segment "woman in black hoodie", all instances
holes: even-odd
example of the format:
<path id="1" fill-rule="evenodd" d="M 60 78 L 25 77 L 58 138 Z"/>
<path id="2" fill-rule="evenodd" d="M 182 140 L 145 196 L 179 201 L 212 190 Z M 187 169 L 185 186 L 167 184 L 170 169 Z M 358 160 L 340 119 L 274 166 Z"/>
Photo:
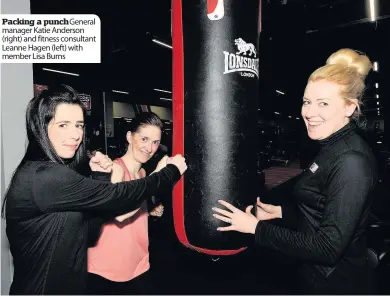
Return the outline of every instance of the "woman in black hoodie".
<path id="1" fill-rule="evenodd" d="M 370 270 L 367 260 L 367 242 L 366 229 L 369 217 L 373 190 L 377 182 L 378 176 L 375 157 L 369 146 L 357 132 L 355 121 L 359 117 L 361 100 L 365 86 L 364 80 L 371 68 L 371 63 L 368 57 L 350 49 L 342 49 L 328 57 L 326 65 L 313 72 L 308 81 L 302 102 L 302 116 L 306 124 L 308 136 L 319 143 L 321 148 L 314 160 L 302 173 L 293 191 L 293 199 L 290 204 L 279 206 L 264 204 L 257 200 L 257 218 L 250 213 L 251 207 L 247 207 L 246 214 L 224 201 L 219 201 L 231 211 L 214 207 L 215 217 L 231 225 L 219 228 L 222 231 L 236 231 L 254 234 L 256 244 L 276 250 L 299 259 L 302 263 L 299 270 L 297 282 L 300 289 L 297 293 L 332 294 L 353 294 L 370 293 Z M 298 221 L 295 230 L 281 227 L 266 220 L 281 218 L 291 227 L 291 221 Z"/>

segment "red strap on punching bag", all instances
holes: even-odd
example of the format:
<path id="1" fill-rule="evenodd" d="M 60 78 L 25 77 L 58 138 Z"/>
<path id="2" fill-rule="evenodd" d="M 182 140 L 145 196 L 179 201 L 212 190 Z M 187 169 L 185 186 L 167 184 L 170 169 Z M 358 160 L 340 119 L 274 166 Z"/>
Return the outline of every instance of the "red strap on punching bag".
<path id="1" fill-rule="evenodd" d="M 184 59 L 183 33 L 182 12 L 182 0 L 172 0 L 172 20 L 173 60 L 173 85 L 172 89 L 173 99 L 173 120 L 174 124 L 173 135 L 173 154 L 180 154 L 185 155 L 184 146 Z M 239 253 L 247 248 L 245 247 L 235 250 L 213 250 L 192 246 L 187 237 L 185 227 L 184 198 L 184 177 L 175 186 L 173 193 L 173 204 L 174 226 L 179 241 L 184 245 L 199 252 L 211 255 L 231 255 Z M 218 2 L 223 2 L 223 0 L 208 0 L 208 13 L 212 13 L 216 10 Z"/>

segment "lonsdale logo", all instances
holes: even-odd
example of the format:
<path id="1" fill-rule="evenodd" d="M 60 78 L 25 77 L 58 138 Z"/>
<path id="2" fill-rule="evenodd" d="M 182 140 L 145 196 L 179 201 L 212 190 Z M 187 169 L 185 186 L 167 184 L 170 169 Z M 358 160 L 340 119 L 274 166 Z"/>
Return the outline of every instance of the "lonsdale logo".
<path id="1" fill-rule="evenodd" d="M 236 72 L 240 72 L 240 76 L 253 77 L 255 76 L 259 77 L 258 73 L 259 69 L 259 60 L 260 59 L 256 58 L 257 54 L 255 46 L 251 43 L 247 43 L 241 38 L 235 39 L 235 41 L 238 51 L 235 53 L 231 53 L 223 50 L 224 58 L 224 70 L 223 74 L 226 74 Z M 248 57 L 245 56 L 248 55 Z"/>

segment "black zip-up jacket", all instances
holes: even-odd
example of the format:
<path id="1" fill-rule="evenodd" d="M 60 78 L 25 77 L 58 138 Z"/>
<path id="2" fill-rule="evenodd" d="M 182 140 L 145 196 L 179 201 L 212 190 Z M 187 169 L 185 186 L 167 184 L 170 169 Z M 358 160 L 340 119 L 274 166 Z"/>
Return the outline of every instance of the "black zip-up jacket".
<path id="1" fill-rule="evenodd" d="M 366 229 L 368 222 L 373 191 L 378 179 L 376 160 L 369 146 L 357 133 L 354 124 L 348 124 L 327 139 L 319 141 L 321 146 L 320 151 L 308 168 L 304 170 L 295 186 L 293 193 L 295 207 L 290 205 L 282 205 L 282 218 L 288 221 L 297 220 L 296 230 L 284 228 L 266 221 L 260 221 L 257 226 L 255 236 L 255 243 L 277 250 L 301 260 L 302 265 L 298 272 L 302 292 L 335 294 L 344 293 L 352 294 L 361 293 L 363 288 L 368 287 L 368 279 Z"/>
<path id="2" fill-rule="evenodd" d="M 88 233 L 91 228 L 89 216 L 110 214 L 115 215 L 123 214 L 137 208 L 149 197 L 172 188 L 173 184 L 181 178 L 180 173 L 177 167 L 170 164 L 157 173 L 141 179 L 113 184 L 84 177 L 66 166 L 48 162 L 36 161 L 27 161 L 16 174 L 7 194 L 6 211 L 6 230 L 14 263 L 14 277 L 9 294 L 36 295 L 40 294 L 53 295 L 57 294 L 64 295 L 76 294 L 81 295 L 85 293 L 87 277 L 87 249 Z M 101 227 L 99 223 L 95 228 Z"/>

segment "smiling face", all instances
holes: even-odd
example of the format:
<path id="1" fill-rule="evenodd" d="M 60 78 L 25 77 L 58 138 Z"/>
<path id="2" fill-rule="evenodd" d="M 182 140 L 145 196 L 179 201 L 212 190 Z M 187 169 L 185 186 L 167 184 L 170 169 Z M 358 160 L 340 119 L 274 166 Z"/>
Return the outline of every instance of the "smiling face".
<path id="1" fill-rule="evenodd" d="M 309 81 L 305 90 L 301 114 L 306 125 L 309 137 L 314 140 L 320 140 L 325 139 L 343 127 L 349 122 L 349 118 L 356 109 L 356 105 L 352 103 L 349 103 L 340 96 L 342 86 L 326 80 L 319 80 L 317 81 Z"/>
<path id="2" fill-rule="evenodd" d="M 48 129 L 48 137 L 58 156 L 64 159 L 69 159 L 73 157 L 77 151 L 83 139 L 84 127 L 84 119 L 83 112 L 80 106 L 76 105 L 64 103 L 57 105 L 54 118 L 49 122 Z"/>
<path id="3" fill-rule="evenodd" d="M 137 132 L 133 133 L 129 132 L 127 134 L 127 140 L 129 144 L 129 148 L 128 149 L 134 159 L 138 162 L 142 164 L 147 162 L 155 153 L 160 145 L 161 137 L 161 128 L 151 125 L 144 125 L 139 128 Z"/>

